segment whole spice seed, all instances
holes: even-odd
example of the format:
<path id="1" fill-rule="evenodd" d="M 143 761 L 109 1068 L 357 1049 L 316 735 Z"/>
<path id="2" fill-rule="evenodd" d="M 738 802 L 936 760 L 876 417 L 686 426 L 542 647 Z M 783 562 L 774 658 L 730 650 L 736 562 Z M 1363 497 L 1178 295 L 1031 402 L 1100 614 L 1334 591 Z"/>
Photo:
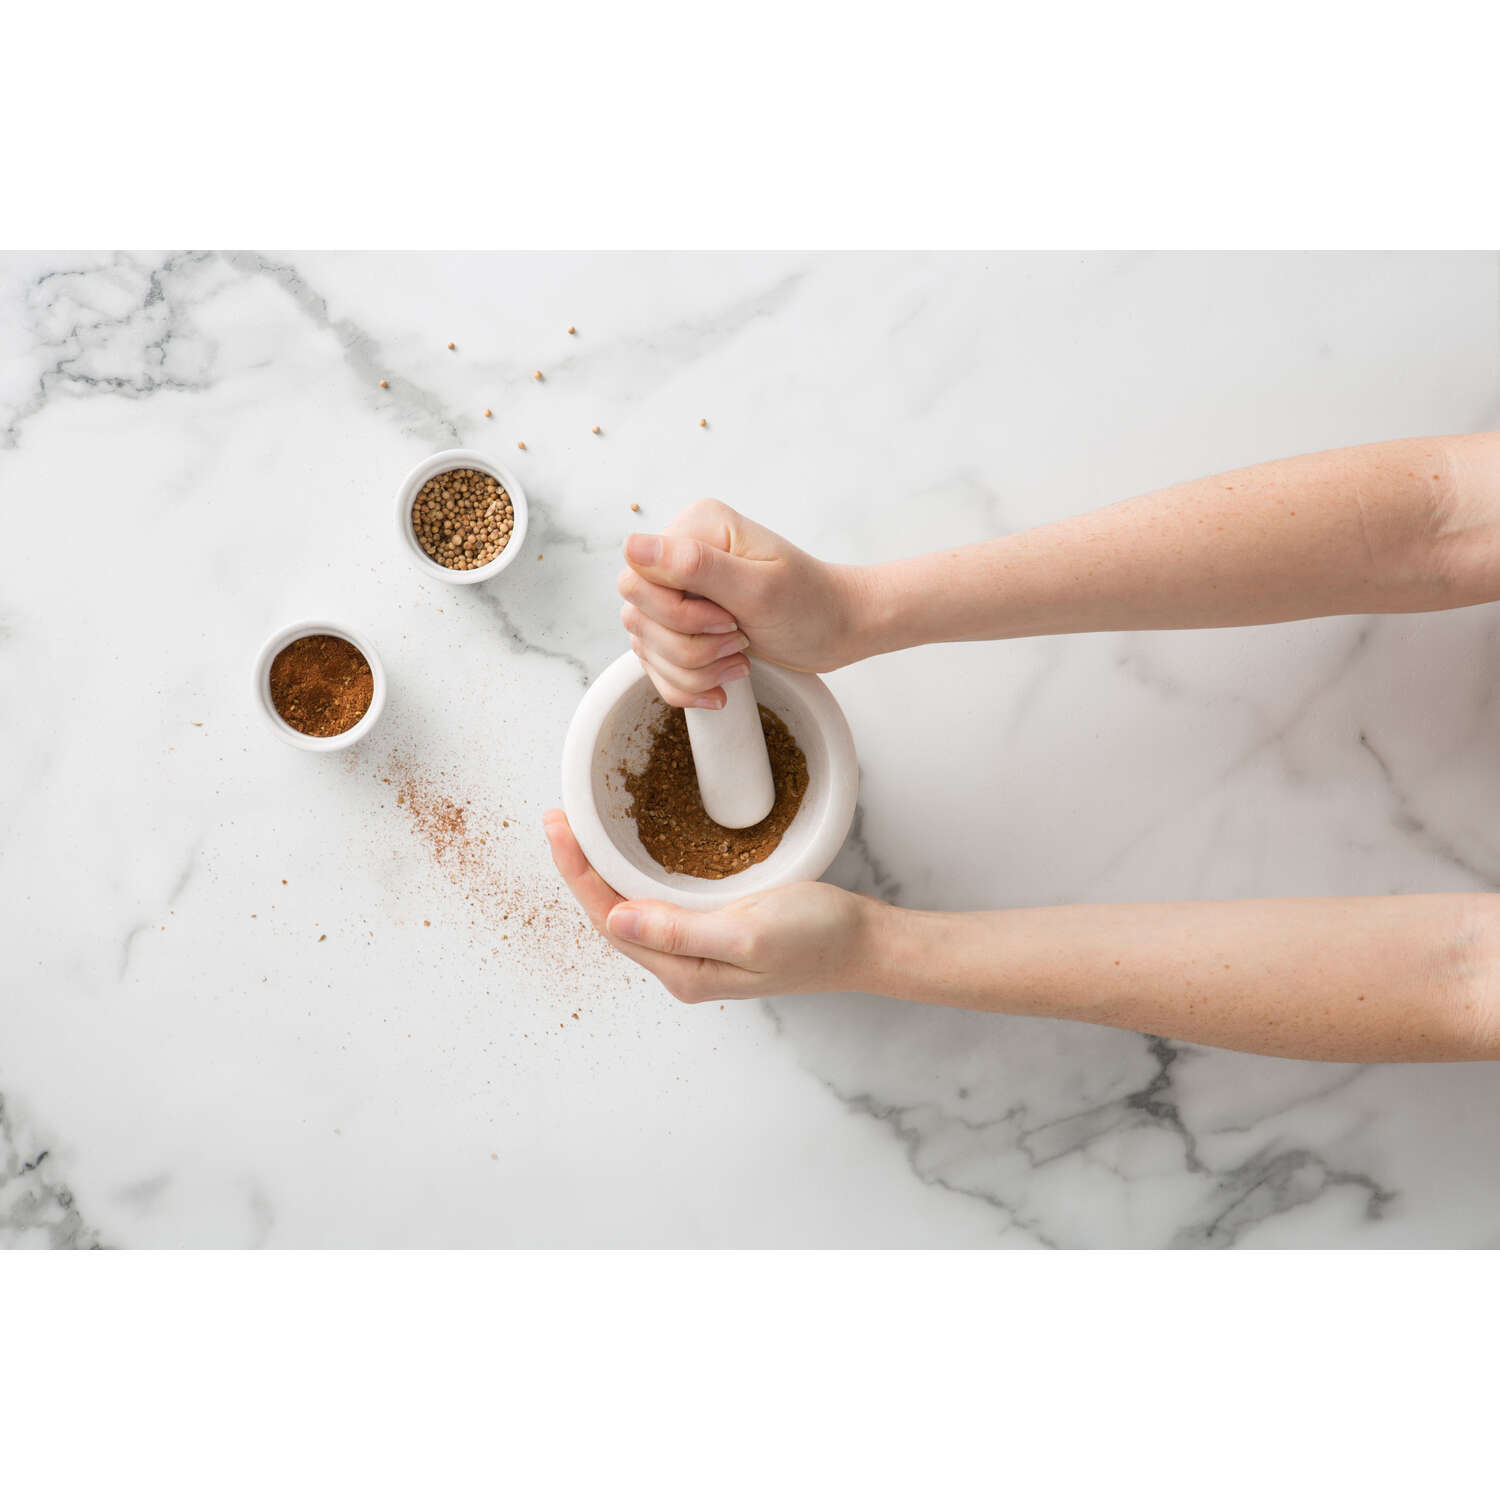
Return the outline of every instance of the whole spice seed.
<path id="1" fill-rule="evenodd" d="M 576 335 L 576 327 L 570 324 L 567 331 L 569 335 Z"/>
<path id="2" fill-rule="evenodd" d="M 532 376 L 533 380 L 539 382 L 544 379 L 543 373 L 539 369 L 533 371 Z"/>
<path id="3" fill-rule="evenodd" d="M 283 648 L 273 660 L 268 678 L 272 703 L 280 717 L 295 731 L 318 737 L 330 737 L 348 731 L 364 717 L 373 697 L 373 677 L 368 661 L 352 643 L 340 637 L 322 634 L 301 637 Z"/>
<path id="4" fill-rule="evenodd" d="M 384 389 L 388 389 L 388 380 L 382 379 L 379 383 L 380 388 Z"/>
<path id="5" fill-rule="evenodd" d="M 594 425 L 591 430 L 594 435 L 600 435 L 601 431 L 601 427 L 599 425 Z"/>
<path id="6" fill-rule="evenodd" d="M 496 559 L 509 543 L 514 523 L 513 507 L 509 495 L 493 476 L 462 467 L 435 475 L 420 488 L 412 507 L 412 524 L 418 541 L 426 554 L 441 566 L 460 571 L 472 570 Z"/>
<path id="7" fill-rule="evenodd" d="M 525 451 L 526 449 L 526 444 L 524 441 L 518 440 L 517 445 L 518 450 Z"/>
<path id="8" fill-rule="evenodd" d="M 456 349 L 456 344 L 451 341 L 447 345 L 448 350 L 452 351 Z"/>
<path id="9" fill-rule="evenodd" d="M 645 767 L 633 774 L 622 764 L 620 771 L 643 848 L 667 871 L 710 879 L 725 878 L 767 858 L 776 848 L 798 812 L 809 783 L 806 758 L 781 718 L 763 706 L 759 707 L 776 794 L 771 812 L 760 823 L 738 830 L 725 828 L 711 820 L 703 808 L 683 709 L 667 708 L 653 726 Z"/>
<path id="10" fill-rule="evenodd" d="M 486 408 L 484 412 L 484 415 L 487 419 L 492 417 L 492 409 Z"/>

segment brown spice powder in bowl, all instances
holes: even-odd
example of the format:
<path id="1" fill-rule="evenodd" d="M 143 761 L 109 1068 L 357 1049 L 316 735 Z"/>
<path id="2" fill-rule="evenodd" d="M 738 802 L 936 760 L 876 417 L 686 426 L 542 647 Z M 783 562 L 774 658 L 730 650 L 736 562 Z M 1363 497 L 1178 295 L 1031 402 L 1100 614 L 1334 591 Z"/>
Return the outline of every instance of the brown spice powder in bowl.
<path id="1" fill-rule="evenodd" d="M 503 486 L 493 476 L 471 468 L 455 468 L 436 474 L 421 486 L 412 504 L 411 521 L 415 537 L 426 555 L 440 566 L 458 571 L 470 571 L 494 561 L 509 543 L 514 525 L 513 503 Z"/>
<path id="2" fill-rule="evenodd" d="M 782 719 L 763 705 L 759 709 L 776 790 L 772 811 L 759 823 L 743 829 L 728 829 L 711 820 L 702 805 L 684 710 L 668 707 L 653 726 L 645 766 L 636 774 L 620 766 L 642 846 L 666 871 L 707 879 L 723 879 L 770 857 L 797 815 L 809 783 L 806 758 Z"/>
<path id="3" fill-rule="evenodd" d="M 362 651 L 341 637 L 318 633 L 294 640 L 276 654 L 269 671 L 269 689 L 273 707 L 289 727 L 298 732 L 323 739 L 347 732 L 365 716 L 373 697 L 373 673 Z"/>

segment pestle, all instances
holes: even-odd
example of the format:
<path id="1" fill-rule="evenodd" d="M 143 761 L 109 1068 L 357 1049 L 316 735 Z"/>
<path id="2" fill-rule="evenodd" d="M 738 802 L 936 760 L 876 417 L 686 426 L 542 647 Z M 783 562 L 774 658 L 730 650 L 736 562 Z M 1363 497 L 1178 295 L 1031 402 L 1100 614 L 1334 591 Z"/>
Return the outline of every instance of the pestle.
<path id="1" fill-rule="evenodd" d="M 724 685 L 726 703 L 720 710 L 685 708 L 686 721 L 703 807 L 713 820 L 725 828 L 745 828 L 759 822 L 769 814 L 775 801 L 775 790 L 756 698 L 748 676 Z"/>

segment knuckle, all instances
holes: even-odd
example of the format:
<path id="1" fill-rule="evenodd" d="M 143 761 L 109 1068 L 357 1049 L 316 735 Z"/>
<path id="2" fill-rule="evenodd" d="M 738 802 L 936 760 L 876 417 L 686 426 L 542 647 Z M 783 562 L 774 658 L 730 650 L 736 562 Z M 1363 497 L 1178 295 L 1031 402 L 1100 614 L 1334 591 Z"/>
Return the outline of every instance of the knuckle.
<path id="1" fill-rule="evenodd" d="M 732 950 L 735 961 L 742 964 L 753 964 L 764 957 L 766 945 L 764 933 L 757 927 L 746 924 L 740 929 L 733 940 Z"/>
<path id="2" fill-rule="evenodd" d="M 621 570 L 617 578 L 617 590 L 622 597 L 628 600 L 633 600 L 639 596 L 641 580 L 633 570 L 627 567 Z"/>
<path id="3" fill-rule="evenodd" d="M 672 612 L 672 625 L 680 634 L 695 634 L 706 620 L 713 617 L 712 613 L 702 600 L 682 598 L 677 601 Z"/>
<path id="4" fill-rule="evenodd" d="M 679 555 L 679 564 L 677 570 L 682 576 L 690 579 L 701 575 L 705 568 L 706 556 L 706 548 L 702 542 L 690 538 L 682 540 L 678 549 Z"/>
<path id="5" fill-rule="evenodd" d="M 673 645 L 677 647 L 677 660 L 681 666 L 691 669 L 705 669 L 713 665 L 717 660 L 720 640 L 708 639 L 698 636 L 679 636 Z"/>
<path id="6" fill-rule="evenodd" d="M 716 499 L 704 497 L 693 501 L 678 515 L 677 522 L 686 525 L 714 525 L 720 523 L 731 513 L 728 507 Z"/>

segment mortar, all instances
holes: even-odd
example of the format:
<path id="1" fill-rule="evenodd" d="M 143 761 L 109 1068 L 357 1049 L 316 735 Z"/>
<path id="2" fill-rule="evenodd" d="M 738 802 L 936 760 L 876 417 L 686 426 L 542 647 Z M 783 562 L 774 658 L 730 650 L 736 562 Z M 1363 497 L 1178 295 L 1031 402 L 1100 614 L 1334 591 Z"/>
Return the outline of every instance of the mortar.
<path id="1" fill-rule="evenodd" d="M 759 702 L 783 720 L 807 759 L 809 783 L 800 808 L 777 848 L 766 860 L 720 880 L 666 872 L 641 846 L 620 767 L 635 773 L 644 766 L 651 739 L 651 725 L 664 706 L 639 659 L 629 651 L 610 665 L 589 687 L 573 716 L 564 746 L 562 773 L 564 809 L 582 850 L 599 875 L 626 899 L 658 899 L 696 910 L 714 910 L 755 892 L 801 880 L 820 878 L 837 855 L 852 823 L 858 789 L 858 765 L 849 726 L 832 693 L 820 678 L 751 659 L 750 683 Z"/>

